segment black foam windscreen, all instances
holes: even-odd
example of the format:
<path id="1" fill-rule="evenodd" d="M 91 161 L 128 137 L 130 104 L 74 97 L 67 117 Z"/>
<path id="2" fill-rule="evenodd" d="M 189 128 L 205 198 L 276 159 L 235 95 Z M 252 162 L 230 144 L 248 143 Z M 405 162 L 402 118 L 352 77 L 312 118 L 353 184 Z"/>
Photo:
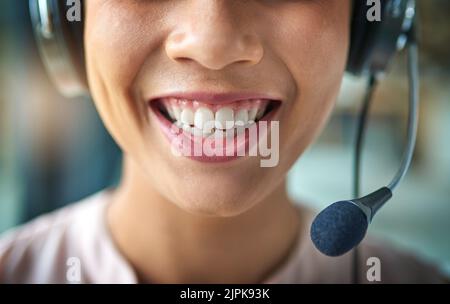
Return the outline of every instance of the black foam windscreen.
<path id="1" fill-rule="evenodd" d="M 349 201 L 340 201 L 331 205 L 319 213 L 312 224 L 310 234 L 313 242 L 317 249 L 325 255 L 334 257 L 339 256 L 344 254 L 359 244 L 365 236 L 368 226 L 367 218 L 364 212 L 356 205 Z"/>

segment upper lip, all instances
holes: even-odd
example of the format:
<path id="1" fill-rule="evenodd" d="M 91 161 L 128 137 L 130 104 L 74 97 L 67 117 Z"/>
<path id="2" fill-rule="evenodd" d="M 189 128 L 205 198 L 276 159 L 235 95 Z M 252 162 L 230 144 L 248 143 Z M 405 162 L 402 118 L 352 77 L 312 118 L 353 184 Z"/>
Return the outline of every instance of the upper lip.
<path id="1" fill-rule="evenodd" d="M 282 100 L 278 97 L 262 93 L 244 92 L 228 92 L 224 93 L 210 92 L 198 92 L 175 92 L 153 97 L 149 101 L 167 98 L 171 98 L 191 100 L 212 104 L 225 104 L 240 101 L 252 99 L 263 99 L 280 101 Z"/>

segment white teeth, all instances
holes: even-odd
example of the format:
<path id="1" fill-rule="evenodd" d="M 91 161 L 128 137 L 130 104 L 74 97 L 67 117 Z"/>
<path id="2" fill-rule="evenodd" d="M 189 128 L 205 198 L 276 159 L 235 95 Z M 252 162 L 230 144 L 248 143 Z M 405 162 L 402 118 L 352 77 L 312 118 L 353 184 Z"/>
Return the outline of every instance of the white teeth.
<path id="1" fill-rule="evenodd" d="M 256 116 L 256 120 L 259 120 L 264 115 L 266 108 L 267 107 L 264 107 L 260 108 L 257 112 Z"/>
<path id="2" fill-rule="evenodd" d="M 232 109 L 227 107 L 223 107 L 216 112 L 215 117 L 215 125 L 216 129 L 220 129 L 222 130 L 226 129 L 230 129 L 234 127 L 234 113 Z"/>
<path id="3" fill-rule="evenodd" d="M 172 119 L 174 119 L 178 121 L 180 120 L 181 112 L 180 108 L 175 106 L 171 107 L 168 108 L 172 108 L 173 115 L 172 117 L 171 115 Z M 170 115 L 170 112 L 169 113 Z"/>
<path id="4" fill-rule="evenodd" d="M 184 131 L 192 133 L 195 128 L 192 127 L 186 124 L 183 124 L 182 127 Z"/>
<path id="5" fill-rule="evenodd" d="M 172 107 L 167 107 L 167 112 L 169 116 L 173 119 L 174 119 L 174 115 L 175 117 Z"/>
<path id="6" fill-rule="evenodd" d="M 204 107 L 199 107 L 195 113 L 194 123 L 195 127 L 206 132 L 207 133 L 211 133 L 211 132 L 214 127 L 214 113 L 210 110 L 209 109 Z"/>
<path id="7" fill-rule="evenodd" d="M 188 132 L 192 131 L 193 130 L 190 130 L 194 128 L 190 126 L 181 122 L 182 121 L 176 121 L 174 124 L 179 128 L 184 130 L 185 131 L 190 131 Z"/>
<path id="8" fill-rule="evenodd" d="M 238 111 L 235 117 L 235 120 L 236 124 L 243 125 L 247 124 L 249 116 L 248 114 L 248 110 L 244 109 L 242 109 Z"/>
<path id="9" fill-rule="evenodd" d="M 183 124 L 186 125 L 190 126 L 194 125 L 194 114 L 192 110 L 187 108 L 185 109 L 183 109 L 183 111 L 181 113 L 180 119 Z"/>
<path id="10" fill-rule="evenodd" d="M 214 137 L 217 139 L 232 138 L 234 138 L 235 134 L 235 130 L 233 129 L 225 130 L 227 131 L 216 129 L 214 133 Z"/>
<path id="11" fill-rule="evenodd" d="M 215 112 L 211 109 L 202 105 L 197 102 L 192 104 L 193 106 L 187 102 L 175 104 L 174 103 L 167 105 L 167 112 L 178 127 L 197 136 L 208 136 L 212 134 L 223 134 L 224 137 L 234 137 L 239 128 L 250 126 L 260 119 L 264 114 L 267 107 L 259 104 L 249 109 L 234 109 L 230 107 L 221 107 Z"/>
<path id="12" fill-rule="evenodd" d="M 255 121 L 258 109 L 257 108 L 253 108 L 249 110 L 248 119 L 250 121 Z"/>

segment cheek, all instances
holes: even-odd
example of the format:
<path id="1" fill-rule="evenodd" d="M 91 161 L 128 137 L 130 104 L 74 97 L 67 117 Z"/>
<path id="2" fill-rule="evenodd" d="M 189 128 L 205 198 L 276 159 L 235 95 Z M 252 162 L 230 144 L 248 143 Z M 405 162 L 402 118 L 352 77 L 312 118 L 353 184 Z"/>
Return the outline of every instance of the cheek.
<path id="1" fill-rule="evenodd" d="M 85 45 L 89 46 L 88 55 L 92 54 L 96 60 L 102 63 L 102 68 L 107 69 L 110 79 L 116 83 L 130 83 L 136 76 L 147 57 L 160 45 L 164 35 L 163 24 L 160 14 L 157 13 L 154 7 L 138 5 L 131 1 L 117 1 L 95 0 L 104 5 L 94 4 L 87 9 L 85 39 Z"/>
<path id="2" fill-rule="evenodd" d="M 105 77 L 114 84 L 121 83 L 129 83 L 138 68 L 139 61 L 139 57 L 144 55 L 144 50 L 142 49 L 141 34 L 138 30 L 136 22 L 130 22 L 131 16 L 125 11 L 121 11 L 109 5 L 105 5 L 100 9 L 92 9 L 88 10 L 85 36 L 85 44 L 87 47 L 87 56 L 89 60 L 90 68 L 96 68 L 96 72 L 101 74 L 100 76 Z"/>
<path id="3" fill-rule="evenodd" d="M 111 134 L 123 148 L 139 143 L 138 138 L 145 119 L 145 104 L 140 97 L 140 93 L 135 86 L 135 80 L 143 64 L 160 43 L 161 39 L 149 29 L 159 26 L 159 21 L 154 14 L 150 14 L 132 5 L 130 1 L 90 1 L 87 8 L 85 31 L 86 59 L 87 70 L 90 88 L 98 110 Z"/>
<path id="4" fill-rule="evenodd" d="M 284 18 L 282 29 L 278 34 L 282 42 L 277 44 L 277 52 L 282 54 L 284 63 L 292 76 L 296 87 L 292 94 L 290 102 L 284 115 L 283 137 L 287 142 L 287 149 L 293 149 L 297 152 L 294 156 L 294 160 L 306 148 L 322 129 L 332 109 L 340 87 L 347 60 L 349 33 L 350 7 L 340 7 L 332 4 L 326 8 L 318 7 L 311 7 L 309 11 L 298 12 L 297 16 L 304 16 L 301 18 L 295 17 L 293 13 Z"/>

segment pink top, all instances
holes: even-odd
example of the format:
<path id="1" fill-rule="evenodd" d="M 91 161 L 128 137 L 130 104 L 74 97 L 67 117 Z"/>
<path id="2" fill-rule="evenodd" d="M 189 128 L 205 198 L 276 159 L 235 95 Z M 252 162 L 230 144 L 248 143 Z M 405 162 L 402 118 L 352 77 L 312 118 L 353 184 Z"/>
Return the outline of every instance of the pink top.
<path id="1" fill-rule="evenodd" d="M 0 240 L 0 283 L 137 283 L 137 277 L 133 269 L 116 247 L 107 228 L 104 215 L 107 203 L 107 192 L 103 191 L 80 202 L 36 219 L 30 223 L 6 233 Z M 307 229 L 302 229 L 295 247 L 281 266 L 261 283 L 352 283 L 352 255 L 348 254 L 337 258 L 329 258 L 319 253 L 311 243 Z M 360 245 L 359 283 L 377 282 L 377 277 L 383 283 L 443 283 L 443 278 L 435 268 L 420 262 L 412 257 L 366 240 Z M 374 264 L 366 265 L 370 257 L 378 258 L 381 266 L 374 272 Z M 371 281 L 367 280 L 369 272 Z"/>

